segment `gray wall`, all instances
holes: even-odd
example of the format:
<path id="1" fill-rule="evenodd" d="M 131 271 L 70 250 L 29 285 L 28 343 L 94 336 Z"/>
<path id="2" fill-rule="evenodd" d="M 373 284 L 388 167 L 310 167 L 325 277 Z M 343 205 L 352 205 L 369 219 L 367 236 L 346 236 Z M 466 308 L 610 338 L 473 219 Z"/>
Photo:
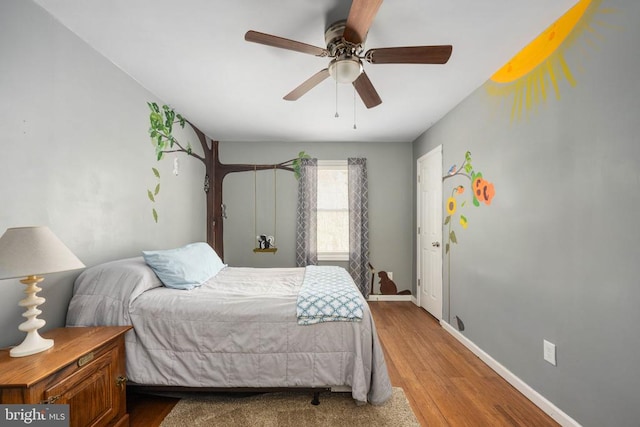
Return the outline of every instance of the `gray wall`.
<path id="1" fill-rule="evenodd" d="M 515 121 L 510 121 L 510 103 L 495 104 L 497 98 L 489 94 L 490 83 L 479 89 L 414 143 L 414 161 L 431 148 L 442 143 L 445 172 L 451 164 L 461 164 L 467 149 L 473 154 L 473 165 L 495 184 L 496 194 L 490 206 L 464 207 L 469 224 L 466 230 L 454 225 L 459 243 L 451 249 L 451 278 L 445 273 L 444 282 L 451 284 L 451 316 L 459 316 L 466 325 L 463 334 L 583 426 L 637 426 L 640 419 L 638 400 L 640 393 L 640 335 L 636 329 L 640 321 L 639 251 L 640 233 L 637 216 L 640 209 L 639 173 L 640 87 L 637 77 L 640 61 L 636 46 L 640 37 L 640 3 L 634 0 L 604 0 L 600 7 L 613 9 L 614 13 L 596 13 L 588 19 L 593 32 L 585 32 L 584 21 L 577 38 L 561 51 L 577 83 L 573 87 L 564 78 L 559 84 L 560 100 L 550 91 L 547 101 Z M 558 364 L 556 368 L 543 360 L 543 338 L 557 344 Z M 457 184 L 469 185 L 464 178 L 444 181 L 445 200 Z"/>
<path id="2" fill-rule="evenodd" d="M 171 174 L 171 160 L 157 163 L 147 134 L 148 112 L 146 101 L 157 99 L 30 1 L 18 0 L 3 0 L 0 5 L 0 121 L 2 125 L 0 181 L 0 234 L 10 227 L 30 225 L 47 225 L 87 266 L 118 258 L 138 255 L 141 249 L 170 247 L 205 238 L 204 221 L 204 197 L 200 187 L 204 168 L 195 162 L 184 160 L 181 174 L 177 178 Z M 46 329 L 63 325 L 74 279 L 78 272 L 47 275 L 40 295 L 46 298 L 41 317 L 47 321 Z M 25 335 L 17 330 L 23 310 L 16 304 L 23 296 L 23 285 L 17 280 L 2 280 L 0 286 L 4 297 L 0 301 L 0 346 L 18 344 Z M 151 203 L 145 193 L 157 183 L 150 169 L 155 165 L 160 169 L 162 186 L 157 204 L 161 222 L 154 224 L 151 214 Z"/>
<path id="3" fill-rule="evenodd" d="M 310 143 L 224 142 L 219 145 L 222 163 L 274 164 L 295 157 L 301 150 L 321 160 L 344 160 L 348 157 L 367 157 L 369 188 L 369 207 L 370 261 L 377 270 L 392 271 L 399 290 L 410 289 L 412 281 L 412 253 L 411 168 L 412 146 L 408 143 L 338 143 L 314 142 Z M 256 243 L 254 231 L 254 172 L 232 174 L 225 177 L 223 195 L 228 214 L 224 224 L 225 246 L 225 262 L 235 266 L 274 267 L 286 267 L 295 266 L 295 221 L 297 190 L 297 182 L 292 173 L 278 170 L 276 191 L 277 203 L 276 243 L 278 250 L 276 254 L 252 253 Z M 274 196 L 272 171 L 257 171 L 257 189 L 258 202 L 257 227 L 258 234 L 273 234 Z M 373 287 L 377 293 L 380 286 L 377 279 Z"/>

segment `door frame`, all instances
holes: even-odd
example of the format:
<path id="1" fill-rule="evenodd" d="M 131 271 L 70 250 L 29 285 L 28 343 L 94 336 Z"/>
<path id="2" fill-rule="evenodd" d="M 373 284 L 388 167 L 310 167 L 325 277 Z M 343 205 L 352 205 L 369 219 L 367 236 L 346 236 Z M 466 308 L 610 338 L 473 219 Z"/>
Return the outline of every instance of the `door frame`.
<path id="1" fill-rule="evenodd" d="M 422 184 L 420 175 L 421 171 L 420 165 L 427 157 L 435 154 L 439 154 L 440 162 L 440 176 L 442 176 L 442 145 L 437 146 L 421 156 L 416 161 L 416 222 L 415 227 L 416 245 L 416 253 L 415 257 L 416 263 L 416 303 L 421 308 L 422 288 L 423 283 L 421 281 L 422 276 L 421 263 L 421 247 L 420 249 L 422 234 L 423 230 L 420 229 L 422 220 L 422 203 L 421 188 Z M 439 282 L 441 296 L 440 318 L 437 319 L 441 321 L 444 314 L 444 307 L 445 303 L 444 299 L 443 278 L 440 273 Z M 438 205 L 442 216 L 442 204 L 443 184 L 441 179 L 438 180 L 439 186 L 440 202 Z M 441 252 L 440 257 L 440 262 L 441 268 L 444 268 L 443 261 L 443 257 Z"/>

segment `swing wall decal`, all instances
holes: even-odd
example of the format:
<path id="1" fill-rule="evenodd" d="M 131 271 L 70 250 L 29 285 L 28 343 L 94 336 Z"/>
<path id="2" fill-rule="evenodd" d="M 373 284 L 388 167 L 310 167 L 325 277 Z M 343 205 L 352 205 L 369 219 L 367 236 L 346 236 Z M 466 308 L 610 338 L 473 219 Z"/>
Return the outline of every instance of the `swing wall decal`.
<path id="1" fill-rule="evenodd" d="M 277 229 L 277 169 L 274 165 L 273 172 L 273 193 L 274 197 L 273 202 L 273 235 L 258 234 L 257 229 L 258 206 L 257 199 L 257 168 L 254 168 L 254 235 L 256 235 L 257 245 L 253 250 L 254 253 L 277 253 L 277 248 L 275 245 L 275 237 Z"/>

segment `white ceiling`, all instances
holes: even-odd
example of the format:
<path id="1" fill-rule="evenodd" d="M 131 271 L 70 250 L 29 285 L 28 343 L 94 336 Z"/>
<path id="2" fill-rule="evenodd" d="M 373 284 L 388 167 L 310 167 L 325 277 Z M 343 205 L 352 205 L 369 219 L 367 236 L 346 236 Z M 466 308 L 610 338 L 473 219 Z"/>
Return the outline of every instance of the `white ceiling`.
<path id="1" fill-rule="evenodd" d="M 385 47 L 453 44 L 452 57 L 446 65 L 364 64 L 367 73 L 383 102 L 380 106 L 367 110 L 358 97 L 356 105 L 357 130 L 353 130 L 354 104 L 352 85 L 338 86 L 338 118 L 334 117 L 336 109 L 336 84 L 328 78 L 297 101 L 284 101 L 282 97 L 329 63 L 327 59 L 243 41 L 245 32 L 250 29 L 324 47 L 324 28 L 336 20 L 347 18 L 351 1 L 344 0 L 34 0 L 68 28 L 164 102 L 172 106 L 212 138 L 223 141 L 412 141 L 482 84 L 515 54 L 572 6 L 577 0 L 385 0 L 369 31 L 365 49 Z"/>

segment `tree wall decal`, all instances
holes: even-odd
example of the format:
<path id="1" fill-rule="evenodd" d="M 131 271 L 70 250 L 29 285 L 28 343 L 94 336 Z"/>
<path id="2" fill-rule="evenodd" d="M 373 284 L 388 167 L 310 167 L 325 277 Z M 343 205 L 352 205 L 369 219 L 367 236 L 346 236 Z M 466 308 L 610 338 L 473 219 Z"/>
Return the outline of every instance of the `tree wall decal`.
<path id="1" fill-rule="evenodd" d="M 443 178 L 443 182 L 448 179 L 462 176 L 469 180 L 473 207 L 479 207 L 483 204 L 489 207 L 495 195 L 495 188 L 493 183 L 485 180 L 481 172 L 474 170 L 472 163 L 471 151 L 467 151 L 463 162 L 460 167 L 455 164 L 450 167 L 447 174 Z M 450 293 L 451 285 L 451 268 L 452 244 L 458 244 L 458 238 L 455 232 L 452 228 L 457 215 L 458 221 L 463 230 L 468 228 L 469 218 L 461 212 L 468 206 L 468 196 L 464 196 L 467 200 L 457 200 L 462 198 L 465 191 L 465 185 L 458 185 L 452 188 L 450 197 L 448 197 L 446 204 L 446 211 L 447 215 L 444 221 L 444 226 L 448 226 L 447 235 L 447 241 L 445 245 L 445 254 L 447 257 L 447 288 Z M 449 316 L 451 316 L 451 299 L 450 295 L 448 299 L 449 309 Z"/>
<path id="2" fill-rule="evenodd" d="M 298 157 L 275 164 L 225 164 L 220 162 L 219 155 L 219 141 L 210 139 L 199 129 L 167 105 L 160 107 L 155 102 L 147 102 L 150 112 L 150 127 L 148 131 L 154 145 L 157 159 L 159 162 L 166 153 L 183 153 L 200 161 L 205 165 L 205 171 L 203 189 L 206 195 L 206 236 L 207 242 L 224 260 L 223 237 L 223 180 L 228 173 L 272 169 L 280 169 L 294 172 L 297 179 L 299 175 L 301 159 L 310 157 L 305 153 L 300 151 Z M 183 129 L 187 123 L 194 131 L 202 148 L 203 155 L 194 153 L 190 144 L 183 144 L 173 136 L 173 130 L 176 123 Z M 160 190 L 159 182 L 153 191 L 148 189 L 148 197 L 153 203 Z M 158 213 L 154 207 L 152 213 L 156 222 L 158 221 Z M 153 168 L 154 175 L 159 179 L 160 177 L 157 169 Z"/>

